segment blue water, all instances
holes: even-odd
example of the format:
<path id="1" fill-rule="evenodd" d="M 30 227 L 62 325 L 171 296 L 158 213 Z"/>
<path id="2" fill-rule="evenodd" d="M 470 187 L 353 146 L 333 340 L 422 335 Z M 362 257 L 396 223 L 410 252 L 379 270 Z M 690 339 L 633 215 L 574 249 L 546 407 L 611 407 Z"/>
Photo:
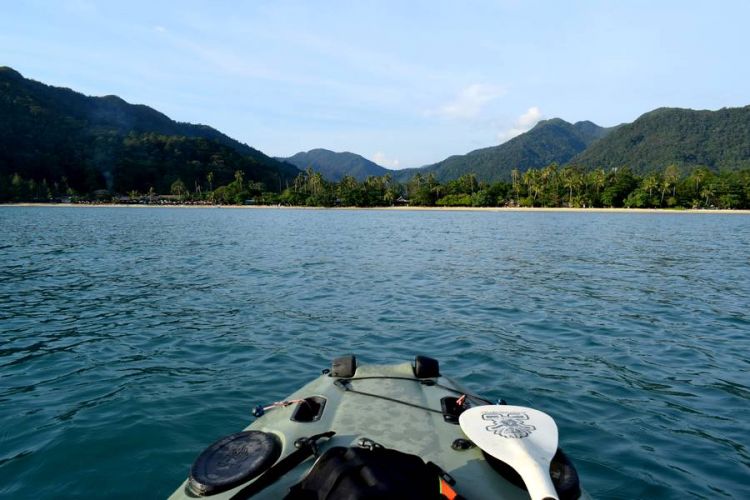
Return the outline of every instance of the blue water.
<path id="1" fill-rule="evenodd" d="M 401 362 L 418 353 L 440 358 L 443 369 L 475 391 L 549 412 L 559 424 L 562 445 L 576 463 L 586 489 L 597 498 L 750 498 L 750 215 L 280 210 L 0 207 L 0 497 L 53 498 L 78 497 L 164 497 L 177 487 L 195 456 L 216 438 L 247 426 L 253 405 L 279 399 L 319 373 L 335 355 L 354 351 L 362 362 Z"/>

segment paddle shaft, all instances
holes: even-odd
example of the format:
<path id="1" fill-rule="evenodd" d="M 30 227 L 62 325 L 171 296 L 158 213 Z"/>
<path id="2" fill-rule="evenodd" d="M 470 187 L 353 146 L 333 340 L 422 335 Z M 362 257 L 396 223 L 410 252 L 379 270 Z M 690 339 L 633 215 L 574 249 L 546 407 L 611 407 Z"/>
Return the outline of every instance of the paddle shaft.
<path id="1" fill-rule="evenodd" d="M 514 467 L 518 472 L 519 468 L 523 470 L 522 477 L 532 500 L 559 500 L 557 493 L 549 473 L 549 464 L 546 464 L 546 467 L 539 463 L 532 460 L 530 460 L 521 467 Z"/>

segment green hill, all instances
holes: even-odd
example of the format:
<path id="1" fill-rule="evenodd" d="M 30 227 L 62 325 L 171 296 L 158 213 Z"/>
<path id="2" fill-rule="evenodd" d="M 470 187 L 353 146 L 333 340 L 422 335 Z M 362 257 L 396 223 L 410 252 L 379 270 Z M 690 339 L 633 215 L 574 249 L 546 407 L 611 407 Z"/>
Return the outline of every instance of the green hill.
<path id="1" fill-rule="evenodd" d="M 360 182 L 371 176 L 383 176 L 393 172 L 359 155 L 348 152 L 335 152 L 324 149 L 314 149 L 307 152 L 300 152 L 291 157 L 282 159 L 304 171 L 309 167 L 322 174 L 326 180 L 339 182 L 346 175 L 354 177 Z"/>
<path id="2" fill-rule="evenodd" d="M 724 170 L 737 170 L 750 167 L 750 106 L 739 108 L 726 108 L 715 111 L 709 111 L 672 108 L 660 108 L 645 114 L 632 123 L 623 125 L 572 159 L 573 163 L 589 168 L 601 167 L 606 168 L 628 166 L 637 172 L 663 170 L 667 165 L 674 164 L 682 167 L 705 166 L 715 171 Z"/>
<path id="3" fill-rule="evenodd" d="M 564 164 L 581 152 L 598 139 L 606 135 L 611 129 L 603 128 L 589 121 L 579 122 L 572 124 L 560 119 L 552 119 L 540 122 L 531 130 L 500 145 L 476 150 L 466 154 L 453 156 L 435 164 L 415 169 L 404 169 L 396 173 L 396 179 L 403 182 L 418 172 L 424 175 L 431 173 L 441 182 L 457 178 L 465 174 L 472 173 L 476 174 L 479 180 L 490 182 L 510 180 L 512 170 L 516 168 L 523 172 L 529 168 L 543 167 L 551 163 Z"/>
<path id="4" fill-rule="evenodd" d="M 714 171 L 750 168 L 750 106 L 709 111 L 669 108 L 660 108 L 645 114 L 632 123 L 606 129 L 586 120 L 572 124 L 560 119 L 542 121 L 529 131 L 501 144 L 450 157 L 435 164 L 415 169 L 389 170 L 355 154 L 316 149 L 279 161 L 208 126 L 177 122 L 147 106 L 130 104 L 116 96 L 90 97 L 65 88 L 52 87 L 26 78 L 11 68 L 0 66 L 0 188 L 8 190 L 18 174 L 25 183 L 45 183 L 57 194 L 70 188 L 81 194 L 104 188 L 114 192 L 147 191 L 151 188 L 166 194 L 178 178 L 191 191 L 230 184 L 238 170 L 243 172 L 245 181 L 263 182 L 263 189 L 280 191 L 296 177 L 300 169 L 311 167 L 330 181 L 339 181 L 347 174 L 361 181 L 370 176 L 392 175 L 396 181 L 406 182 L 418 172 L 424 176 L 432 174 L 443 183 L 471 173 L 486 182 L 509 181 L 512 169 L 542 168 L 552 163 L 578 165 L 589 169 L 628 166 L 638 173 L 660 171 L 672 164 L 682 167 L 705 166 Z"/>
<path id="5" fill-rule="evenodd" d="M 280 162 L 207 126 L 176 122 L 150 107 L 130 104 L 115 96 L 89 97 L 66 88 L 53 87 L 25 78 L 11 68 L 0 66 L 0 176 L 7 177 L 17 173 L 23 178 L 62 184 L 82 193 L 104 188 L 119 192 L 134 190 L 145 191 L 152 187 L 158 192 L 167 193 L 175 180 L 181 179 L 189 190 L 207 184 L 207 173 L 213 172 L 212 184 L 216 186 L 232 182 L 236 170 L 244 171 L 245 179 L 262 182 L 268 190 L 278 190 L 299 172 L 294 166 Z"/>

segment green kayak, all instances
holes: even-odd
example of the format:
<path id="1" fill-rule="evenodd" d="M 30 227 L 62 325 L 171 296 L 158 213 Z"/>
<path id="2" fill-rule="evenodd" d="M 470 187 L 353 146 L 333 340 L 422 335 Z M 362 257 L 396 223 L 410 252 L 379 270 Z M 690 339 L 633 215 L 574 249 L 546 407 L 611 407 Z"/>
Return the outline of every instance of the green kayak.
<path id="1" fill-rule="evenodd" d="M 459 417 L 465 410 L 494 403 L 467 391 L 440 373 L 438 361 L 418 355 L 413 363 L 357 366 L 354 355 L 334 359 L 332 367 L 284 400 L 254 409 L 256 419 L 244 431 L 229 435 L 206 448 L 196 459 L 187 478 L 170 497 L 174 500 L 203 497 L 220 499 L 263 498 L 282 499 L 404 498 L 529 499 L 529 493 L 520 474 L 509 465 L 485 452 L 469 440 L 459 424 Z M 581 489 L 575 467 L 554 441 L 552 450 L 558 450 L 548 467 L 559 499 L 590 498 Z"/>

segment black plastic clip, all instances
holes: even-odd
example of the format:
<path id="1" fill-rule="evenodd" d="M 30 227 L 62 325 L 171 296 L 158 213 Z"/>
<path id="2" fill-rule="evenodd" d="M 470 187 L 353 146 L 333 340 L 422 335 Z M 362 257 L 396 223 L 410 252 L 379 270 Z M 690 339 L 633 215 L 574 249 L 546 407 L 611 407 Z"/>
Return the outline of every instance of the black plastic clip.
<path id="1" fill-rule="evenodd" d="M 474 443 L 468 440 L 460 438 L 456 438 L 451 445 L 452 450 L 461 451 L 476 447 Z"/>
<path id="2" fill-rule="evenodd" d="M 322 433 L 308 437 L 304 437 L 297 439 L 294 443 L 295 448 L 300 449 L 309 448 L 313 454 L 317 459 L 318 455 L 317 441 L 322 438 L 329 438 L 336 434 L 333 430 L 328 432 Z"/>
<path id="3" fill-rule="evenodd" d="M 376 442 L 368 438 L 364 437 L 359 439 L 357 443 L 360 448 L 367 449 L 371 451 L 375 449 L 383 448 L 383 446 Z"/>

